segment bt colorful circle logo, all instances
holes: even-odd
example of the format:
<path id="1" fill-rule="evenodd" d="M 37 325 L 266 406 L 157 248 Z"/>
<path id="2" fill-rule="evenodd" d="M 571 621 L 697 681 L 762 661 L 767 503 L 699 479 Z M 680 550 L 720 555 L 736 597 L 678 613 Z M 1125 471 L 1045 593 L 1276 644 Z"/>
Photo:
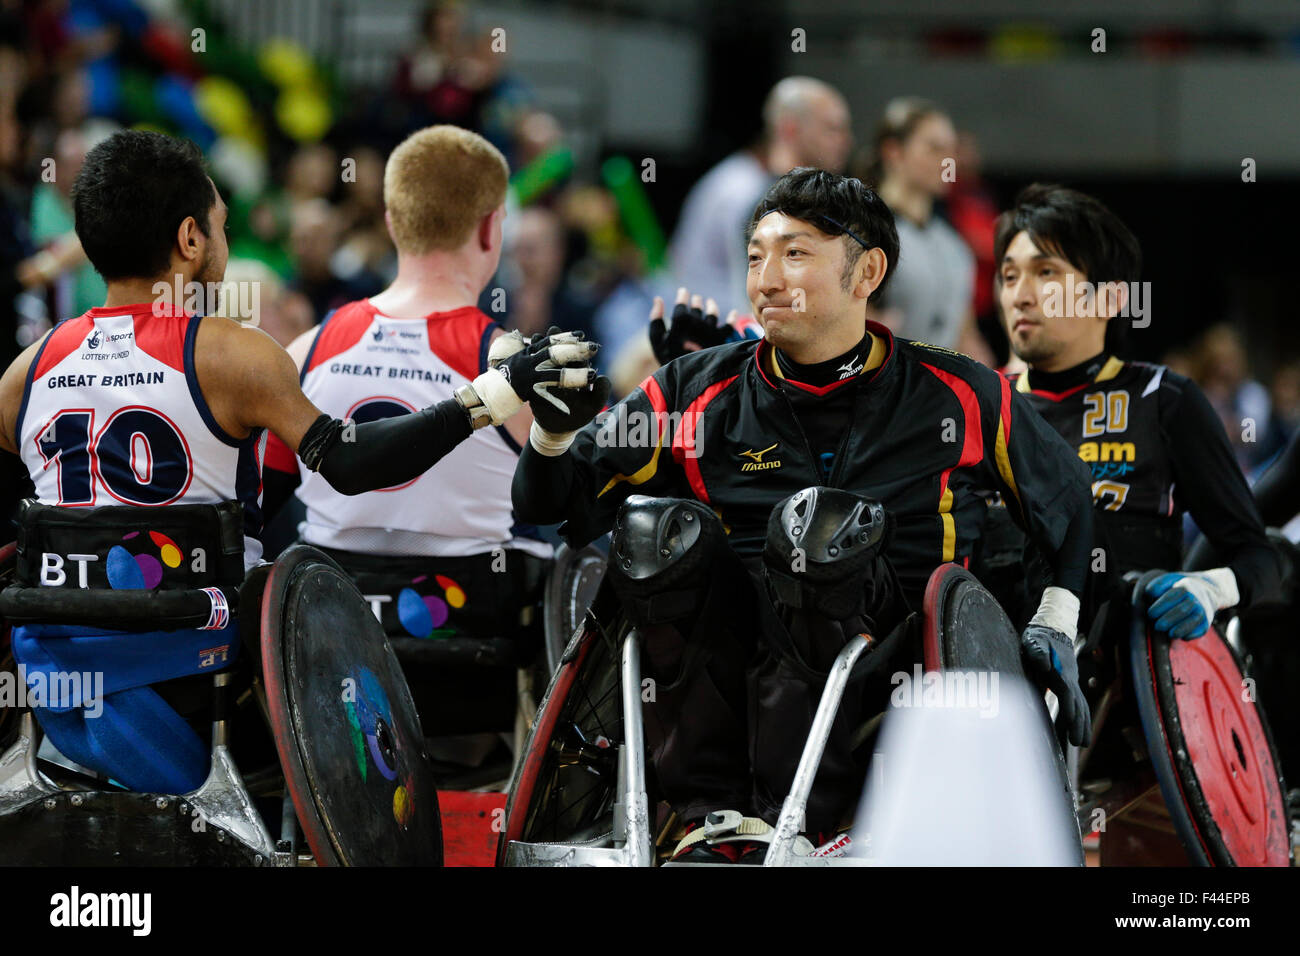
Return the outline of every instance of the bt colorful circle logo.
<path id="1" fill-rule="evenodd" d="M 165 567 L 175 569 L 181 565 L 183 558 L 182 551 L 174 541 L 160 532 L 150 531 L 146 534 L 159 551 L 158 558 L 149 553 L 133 554 L 123 545 L 116 545 L 111 548 L 106 558 L 105 567 L 110 586 L 114 589 L 153 589 L 161 582 Z M 142 532 L 131 532 L 123 536 L 124 541 L 137 538 Z"/>
<path id="2" fill-rule="evenodd" d="M 436 573 L 434 580 L 444 593 L 441 597 L 433 594 L 422 595 L 413 587 L 405 587 L 398 594 L 396 603 L 397 617 L 402 626 L 410 635 L 420 638 L 430 638 L 435 630 L 444 626 L 448 620 L 452 608 L 459 609 L 465 606 L 467 598 L 463 589 L 452 578 Z M 421 575 L 412 579 L 412 585 L 418 585 L 428 580 L 429 575 Z"/>

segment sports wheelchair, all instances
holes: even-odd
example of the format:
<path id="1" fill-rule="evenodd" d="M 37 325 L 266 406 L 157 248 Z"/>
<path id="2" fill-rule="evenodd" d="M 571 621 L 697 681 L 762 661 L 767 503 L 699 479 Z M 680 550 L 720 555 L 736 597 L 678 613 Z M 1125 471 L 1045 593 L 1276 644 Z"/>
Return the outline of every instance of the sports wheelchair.
<path id="1" fill-rule="evenodd" d="M 510 785 L 505 826 L 498 844 L 498 866 L 654 866 L 666 857 L 669 810 L 656 797 L 652 775 L 648 773 L 642 707 L 642 638 L 607 575 L 591 608 L 569 642 L 540 707 Z M 947 563 L 934 571 L 925 593 L 925 607 L 899 627 L 918 629 L 925 671 L 991 671 L 1023 680 L 1019 636 L 994 599 L 967 570 Z M 858 856 L 810 853 L 800 845 L 800 826 L 835 718 L 850 680 L 869 664 L 880 641 L 876 635 L 862 634 L 844 644 L 825 679 L 818 706 L 762 864 L 766 866 L 853 866 L 869 862 Z M 1041 697 L 1026 696 L 1036 745 L 1028 755 L 1006 754 L 1010 766 L 1033 775 L 1054 795 L 1054 823 L 1078 866 L 1084 861 L 1067 764 Z M 621 516 L 651 500 L 632 496 L 623 506 Z M 864 715 L 863 734 L 872 733 L 882 715 Z M 623 554 L 617 530 L 612 553 Z M 662 865 L 711 865 L 667 862 Z"/>
<path id="2" fill-rule="evenodd" d="M 1256 684 L 1241 656 L 1243 622 L 1235 616 L 1193 641 L 1173 640 L 1156 632 L 1147 614 L 1146 584 L 1163 571 L 1127 574 L 1120 601 L 1111 601 L 1113 621 L 1099 625 L 1101 639 L 1080 651 L 1080 672 L 1093 700 L 1092 743 L 1072 756 L 1072 770 L 1080 795 L 1079 817 L 1083 828 L 1096 837 L 1101 865 L 1286 866 L 1292 863 L 1293 841 L 1281 764 Z"/>
<path id="3" fill-rule="evenodd" d="M 0 863 L 52 865 L 440 865 L 445 859 L 437 775 L 399 657 L 350 575 L 321 550 L 298 544 L 244 575 L 242 517 L 236 505 L 163 508 L 109 507 L 87 512 L 28 505 L 17 541 L 0 550 L 0 674 L 12 689 L 25 681 L 11 648 L 12 627 L 32 624 L 123 635 L 162 628 L 167 634 L 206 628 L 199 674 L 148 684 L 170 703 L 186 699 L 191 727 L 211 718 L 205 780 L 186 792 L 138 791 L 75 763 L 50 745 L 29 707 L 0 697 Z M 604 566 L 599 551 L 562 552 L 546 579 L 543 612 L 549 637 L 570 631 L 593 572 Z M 503 642 L 454 639 L 418 642 L 406 656 L 491 662 Z M 66 568 L 71 587 L 43 586 L 40 568 L 47 554 L 75 553 L 90 573 L 78 588 L 72 562 Z M 194 574 L 188 560 L 195 543 L 206 548 L 211 567 Z M 484 840 L 491 840 L 489 822 L 472 813 Z M 117 578 L 103 570 L 116 560 Z"/>

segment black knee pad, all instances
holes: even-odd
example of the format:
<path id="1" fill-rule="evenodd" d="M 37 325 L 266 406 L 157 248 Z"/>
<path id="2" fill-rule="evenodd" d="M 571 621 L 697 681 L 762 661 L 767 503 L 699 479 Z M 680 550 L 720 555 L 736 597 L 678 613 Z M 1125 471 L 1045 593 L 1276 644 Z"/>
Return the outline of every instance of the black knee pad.
<path id="1" fill-rule="evenodd" d="M 772 509 L 764 550 L 764 571 L 772 595 L 780 605 L 813 611 L 835 621 L 867 613 L 892 591 L 892 577 L 883 556 L 892 535 L 892 520 L 880 502 L 838 489 L 815 487 L 797 492 Z"/>
<path id="2" fill-rule="evenodd" d="M 709 508 L 696 500 L 635 496 L 630 496 L 619 509 L 613 529 L 609 567 L 610 582 L 636 624 L 662 623 L 678 619 L 700 606 L 719 557 L 730 552 L 721 522 Z"/>

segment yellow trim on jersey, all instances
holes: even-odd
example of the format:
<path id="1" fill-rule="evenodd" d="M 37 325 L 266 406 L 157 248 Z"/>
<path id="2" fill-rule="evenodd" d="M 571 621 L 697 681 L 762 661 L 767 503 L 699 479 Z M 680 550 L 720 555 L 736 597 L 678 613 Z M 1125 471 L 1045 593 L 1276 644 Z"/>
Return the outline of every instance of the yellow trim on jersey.
<path id="1" fill-rule="evenodd" d="M 1111 356 L 1106 362 L 1092 381 L 1096 383 L 1106 381 L 1115 377 L 1124 368 L 1124 362 L 1115 356 Z M 1029 369 L 1019 374 L 1014 386 L 1018 392 L 1027 393 L 1031 391 L 1029 383 Z"/>
<path id="2" fill-rule="evenodd" d="M 885 360 L 887 348 L 884 337 L 871 335 L 872 345 L 862 370 L 858 374 L 861 375 L 879 368 Z M 781 379 L 785 378 L 776 359 L 776 350 L 774 346 L 769 355 L 769 364 L 773 373 Z"/>
<path id="3" fill-rule="evenodd" d="M 872 371 L 880 367 L 883 363 L 886 356 L 887 348 L 885 340 L 883 336 L 872 336 L 873 343 L 867 359 L 864 365 L 863 374 L 868 371 Z"/>
<path id="4" fill-rule="evenodd" d="M 1124 366 L 1123 361 L 1114 356 L 1111 356 L 1093 381 L 1096 382 L 1103 382 L 1115 377 Z"/>
<path id="5" fill-rule="evenodd" d="M 943 526 L 943 541 L 942 562 L 949 562 L 954 559 L 955 551 L 955 522 L 951 512 L 953 501 L 953 495 L 950 488 L 945 488 L 939 504 L 939 511 Z"/>
<path id="6" fill-rule="evenodd" d="M 621 481 L 626 481 L 633 485 L 639 485 L 651 479 L 655 474 L 657 470 L 658 459 L 662 450 L 666 428 L 665 424 L 665 429 L 661 431 L 651 458 L 648 463 L 631 475 L 618 474 L 611 478 L 598 494 L 598 498 L 602 496 Z"/>
<path id="7" fill-rule="evenodd" d="M 1018 504 L 1021 504 L 1017 487 L 1009 459 L 1009 453 L 1007 439 L 1004 430 L 1004 420 L 999 416 L 995 446 L 995 461 L 999 473 L 1016 498 Z"/>

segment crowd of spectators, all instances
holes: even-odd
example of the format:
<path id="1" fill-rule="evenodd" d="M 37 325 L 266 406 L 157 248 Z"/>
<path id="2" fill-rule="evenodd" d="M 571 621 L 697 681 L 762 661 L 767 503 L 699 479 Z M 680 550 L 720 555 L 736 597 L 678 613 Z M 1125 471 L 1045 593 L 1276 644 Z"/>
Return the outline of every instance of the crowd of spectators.
<path id="1" fill-rule="evenodd" d="M 457 0 L 431 2 L 414 23 L 409 51 L 395 62 L 387 85 L 368 94 L 332 87 L 327 68 L 279 40 L 259 50 L 242 50 L 183 0 L 171 18 L 160 18 L 132 0 L 0 0 L 0 359 L 6 363 L 51 324 L 102 303 L 105 287 L 81 252 L 73 227 L 69 190 L 87 150 L 118 128 L 143 126 L 191 136 L 210 154 L 214 180 L 231 206 L 229 283 L 258 283 L 258 323 L 285 344 L 344 302 L 380 292 L 395 276 L 396 259 L 384 219 L 382 175 L 387 152 L 408 133 L 433 123 L 454 123 L 480 132 L 502 149 L 514 171 L 501 269 L 479 306 L 528 334 L 556 325 L 581 330 L 606 344 L 600 359 L 623 395 L 655 365 L 644 333 L 651 300 L 681 285 L 744 313 L 744 252 L 740 239 L 749 211 L 773 179 L 799 164 L 851 171 L 870 180 L 895 211 L 903 240 L 901 267 L 876 315 L 904 334 L 925 339 L 938 329 L 943 342 L 991 363 L 1007 357 L 992 299 L 992 227 L 998 204 L 980 179 L 977 143 L 936 104 L 909 98 L 889 103 L 871 142 L 854 156 L 853 121 L 842 93 L 810 77 L 789 77 L 774 85 L 763 107 L 763 135 L 703 174 L 686 198 L 663 265 L 627 224 L 627 208 L 607 182 L 575 176 L 562 124 L 543 109 L 486 32 L 471 30 L 465 6 Z M 1168 360 L 1200 383 L 1222 415 L 1246 473 L 1255 474 L 1300 427 L 1300 363 L 1284 365 L 1268 387 L 1253 379 L 1238 332 L 1222 325 Z M 206 21 L 212 40 L 205 53 L 188 48 L 194 24 Z M 329 109 L 324 122 L 307 124 L 306 94 Z M 935 163 L 951 154 L 958 175 L 940 176 Z M 907 315 L 912 301 L 923 302 L 925 315 Z M 284 97 L 296 92 L 295 110 L 283 111 Z"/>

